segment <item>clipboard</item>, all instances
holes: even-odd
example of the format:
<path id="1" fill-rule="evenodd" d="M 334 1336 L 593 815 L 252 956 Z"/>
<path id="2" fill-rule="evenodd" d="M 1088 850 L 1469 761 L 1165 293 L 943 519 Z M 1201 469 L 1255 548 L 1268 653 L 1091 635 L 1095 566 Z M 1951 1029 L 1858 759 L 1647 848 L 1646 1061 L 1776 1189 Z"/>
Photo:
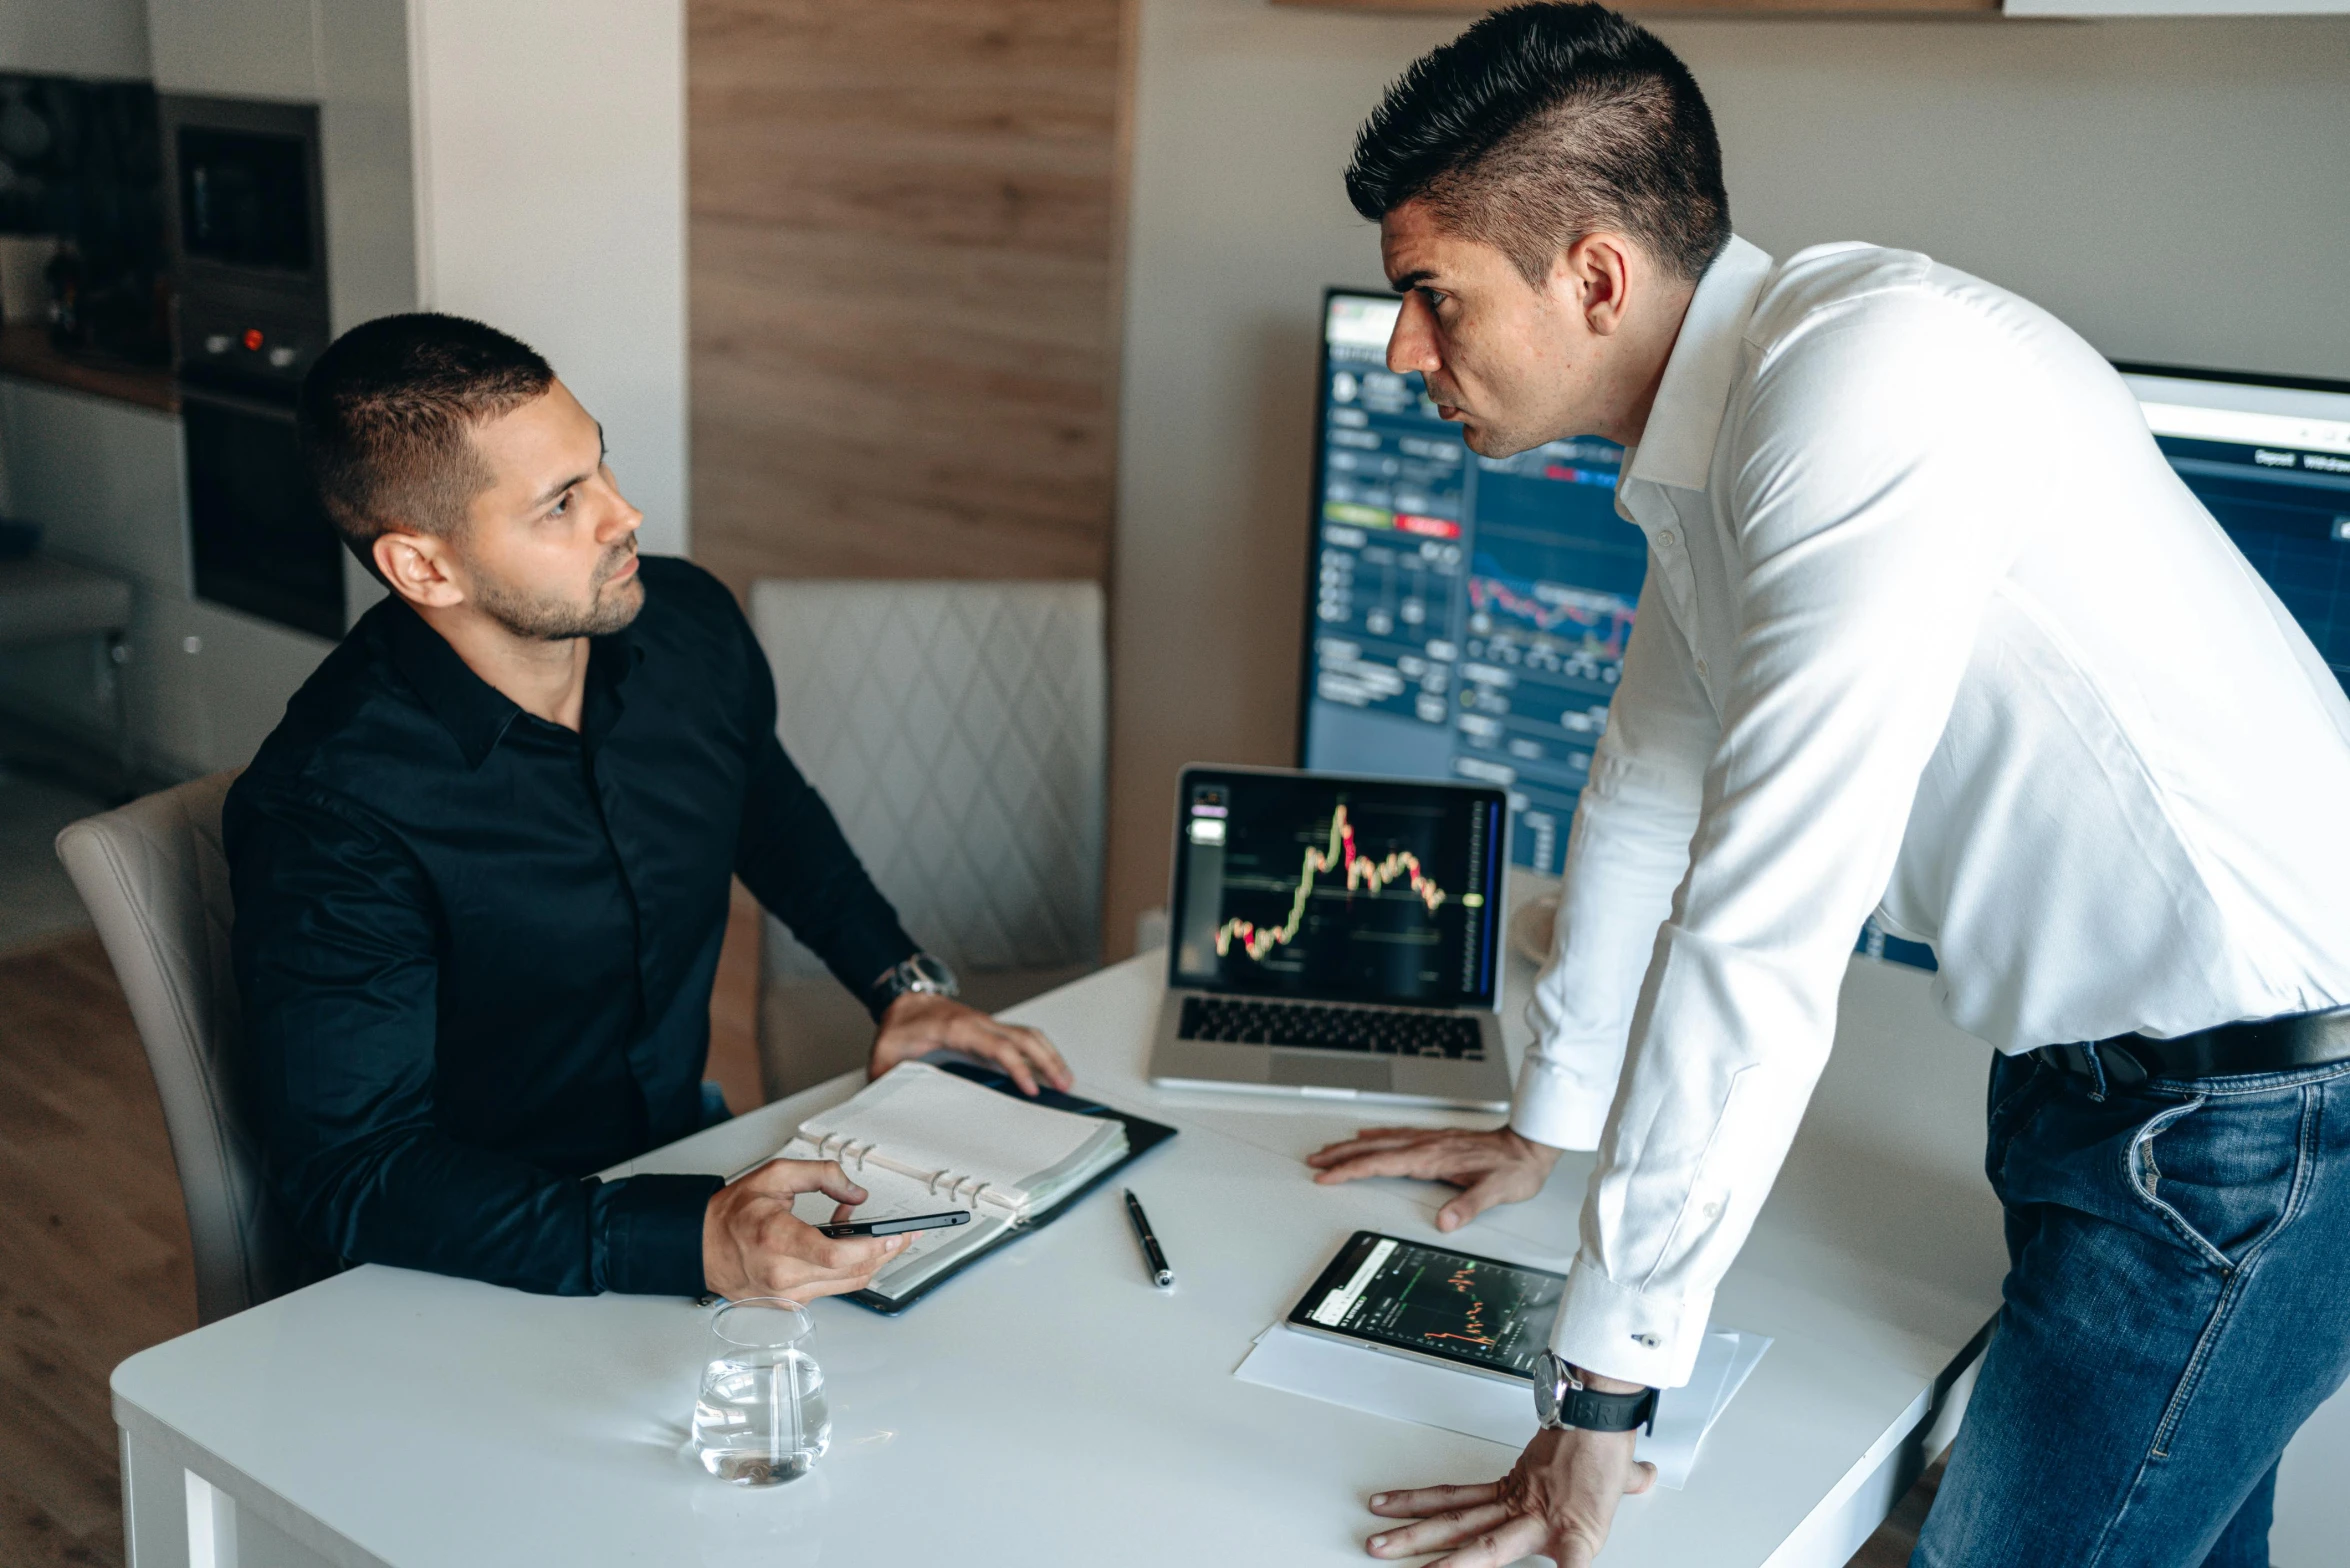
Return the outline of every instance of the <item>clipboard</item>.
<path id="1" fill-rule="evenodd" d="M 1011 1243 L 1046 1226 L 1152 1150 L 1176 1136 L 1177 1128 L 1046 1087 L 1033 1098 L 1021 1094 L 1007 1074 L 968 1062 L 945 1060 L 932 1065 L 984 1087 L 1037 1104 L 1079 1115 L 1116 1120 L 1125 1126 L 1129 1147 L 1126 1156 L 1085 1183 L 1050 1208 L 1018 1222 L 991 1243 L 923 1281 L 903 1297 L 892 1297 L 869 1289 L 840 1297 L 884 1316 L 896 1316 L 946 1282 Z"/>

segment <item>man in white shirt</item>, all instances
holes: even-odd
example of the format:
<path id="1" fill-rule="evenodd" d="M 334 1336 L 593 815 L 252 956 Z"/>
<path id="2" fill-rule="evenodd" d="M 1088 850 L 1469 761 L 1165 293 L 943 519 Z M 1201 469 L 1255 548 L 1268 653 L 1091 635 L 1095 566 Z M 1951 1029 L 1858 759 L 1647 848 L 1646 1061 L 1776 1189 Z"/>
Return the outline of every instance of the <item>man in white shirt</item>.
<path id="1" fill-rule="evenodd" d="M 1440 1226 L 1537 1192 L 1562 1147 L 1600 1149 L 1554 1345 L 1582 1416 L 1541 1433 L 1502 1483 L 1382 1494 L 1373 1512 L 1418 1521 L 1370 1538 L 1376 1557 L 1450 1550 L 1450 1568 L 1493 1568 L 1535 1551 L 1581 1565 L 1600 1549 L 1618 1496 L 1647 1484 L 1631 1457 L 1639 1394 L 1687 1380 L 1719 1283 L 1760 1209 L 1831 1045 L 1840 979 L 1864 918 L 1933 945 L 1949 1016 L 1996 1047 L 1988 1170 L 2009 1214 L 2008 1301 L 1915 1563 L 1936 1568 L 2264 1564 L 2276 1460 L 2295 1429 L 2350 1371 L 2350 1010 L 2350 701 L 2297 624 L 2168 467 L 2122 381 L 2077 335 L 2026 301 L 1911 252 L 1834 244 L 1778 262 L 1731 234 L 1712 121 L 1689 73 L 1652 35 L 1596 6 L 1530 5 L 1495 14 L 1411 68 L 1362 130 L 1347 181 L 1405 301 L 1388 353 L 1488 457 L 1589 433 L 1626 445 L 1617 509 L 1648 538 L 1648 574 L 1607 731 L 1573 821 L 1555 951 L 1531 1009 L 1538 1031 L 1507 1126 L 1485 1134 L 1377 1129 L 1315 1157 L 1324 1181 L 1411 1174 L 1461 1185 Z"/>

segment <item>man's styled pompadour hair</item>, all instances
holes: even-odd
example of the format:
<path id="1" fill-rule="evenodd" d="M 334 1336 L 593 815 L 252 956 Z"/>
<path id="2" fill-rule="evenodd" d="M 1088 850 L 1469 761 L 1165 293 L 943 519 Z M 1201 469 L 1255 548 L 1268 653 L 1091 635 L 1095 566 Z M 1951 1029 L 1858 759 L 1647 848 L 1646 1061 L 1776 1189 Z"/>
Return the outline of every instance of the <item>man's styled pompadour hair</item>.
<path id="1" fill-rule="evenodd" d="M 486 463 L 470 443 L 470 429 L 545 394 L 556 378 L 545 358 L 515 338 L 477 321 L 433 312 L 380 317 L 353 328 L 328 347 L 304 378 L 297 411 L 297 427 L 304 460 L 326 512 L 348 547 L 372 573 L 374 539 L 395 527 L 446 537 L 461 529 L 473 497 L 493 482 Z"/>
<path id="2" fill-rule="evenodd" d="M 1598 4 L 1518 5 L 1489 15 L 1406 69 L 1362 128 L 1345 179 L 1355 209 L 1374 223 L 1412 199 L 1425 200 L 1442 229 L 1501 249 L 1529 282 L 1539 286 L 1559 254 L 1590 233 L 1608 229 L 1632 237 L 1678 277 L 1695 282 L 1732 235 L 1716 130 L 1695 79 L 1668 47 L 1647 30 Z"/>

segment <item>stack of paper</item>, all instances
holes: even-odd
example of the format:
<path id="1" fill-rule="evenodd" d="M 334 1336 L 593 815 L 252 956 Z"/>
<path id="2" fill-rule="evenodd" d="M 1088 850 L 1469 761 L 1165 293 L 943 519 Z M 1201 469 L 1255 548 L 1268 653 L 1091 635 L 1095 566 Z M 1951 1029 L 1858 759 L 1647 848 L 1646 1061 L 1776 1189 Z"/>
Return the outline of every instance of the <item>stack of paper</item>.
<path id="1" fill-rule="evenodd" d="M 1234 1375 L 1241 1380 L 1400 1420 L 1434 1426 L 1522 1450 L 1537 1430 L 1530 1384 L 1496 1379 L 1276 1325 L 1262 1333 Z M 1635 1456 L 1657 1465 L 1659 1486 L 1680 1490 L 1695 1464 L 1702 1441 L 1772 1342 L 1767 1336 L 1710 1329 L 1688 1384 L 1661 1394 L 1653 1431 L 1640 1437 Z"/>

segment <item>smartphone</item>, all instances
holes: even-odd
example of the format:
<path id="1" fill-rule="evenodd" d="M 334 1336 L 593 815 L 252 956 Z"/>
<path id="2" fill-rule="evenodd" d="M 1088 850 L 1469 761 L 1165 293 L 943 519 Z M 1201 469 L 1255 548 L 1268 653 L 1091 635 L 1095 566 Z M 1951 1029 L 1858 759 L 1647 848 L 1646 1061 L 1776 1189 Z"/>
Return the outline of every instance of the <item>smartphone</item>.
<path id="1" fill-rule="evenodd" d="M 1505 1381 L 1530 1382 L 1563 1302 L 1563 1274 L 1366 1231 L 1356 1231 L 1285 1320 L 1291 1329 L 1351 1342 L 1410 1359 L 1431 1361 Z"/>
<path id="2" fill-rule="evenodd" d="M 827 1224 L 817 1227 L 820 1233 L 830 1238 L 875 1237 L 963 1225 L 972 1219 L 971 1211 L 959 1209 L 924 1215 Z"/>

